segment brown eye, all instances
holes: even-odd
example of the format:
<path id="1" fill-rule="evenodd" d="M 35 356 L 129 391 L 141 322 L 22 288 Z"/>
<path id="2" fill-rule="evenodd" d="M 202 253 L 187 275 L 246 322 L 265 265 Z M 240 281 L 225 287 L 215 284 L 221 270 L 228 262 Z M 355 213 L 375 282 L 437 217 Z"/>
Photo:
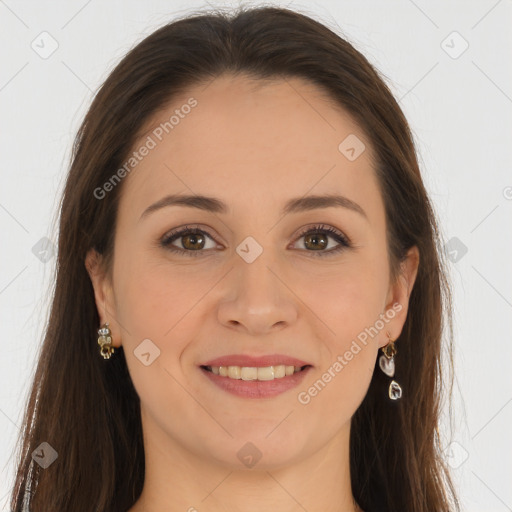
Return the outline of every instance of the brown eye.
<path id="1" fill-rule="evenodd" d="M 304 245 L 309 249 L 316 250 L 323 249 L 328 246 L 328 239 L 329 237 L 322 233 L 309 233 L 304 236 Z"/>
<path id="2" fill-rule="evenodd" d="M 203 249 L 205 242 L 205 238 L 202 234 L 198 234 L 194 233 L 195 234 L 187 234 L 181 236 L 182 242 L 181 242 L 184 248 L 194 250 Z"/>
<path id="3" fill-rule="evenodd" d="M 183 255 L 192 256 L 207 255 L 210 251 L 205 249 L 216 249 L 216 242 L 213 237 L 203 230 L 196 227 L 187 226 L 177 230 L 175 230 L 164 236 L 160 242 L 161 246 L 168 250 Z M 297 240 L 303 238 L 303 251 L 309 253 L 314 256 L 329 256 L 351 247 L 352 246 L 348 238 L 340 232 L 330 226 L 319 225 L 304 230 Z M 329 248 L 332 239 L 337 243 L 333 247 Z M 210 248 L 207 246 L 209 238 L 211 242 Z"/>
<path id="4" fill-rule="evenodd" d="M 352 246 L 347 237 L 340 232 L 330 226 L 318 225 L 306 229 L 300 234 L 299 239 L 304 239 L 303 244 L 305 251 L 311 253 L 312 256 L 329 256 L 344 250 Z M 335 240 L 338 244 L 338 245 L 326 250 L 329 245 L 329 239 Z"/>
<path id="5" fill-rule="evenodd" d="M 216 247 L 216 243 L 210 235 L 201 229 L 186 227 L 175 231 L 174 231 L 164 237 L 161 241 L 161 245 L 169 251 L 187 255 L 190 256 L 197 256 L 208 251 L 202 249 L 211 249 Z M 205 246 L 209 238 L 212 242 L 210 247 Z M 178 241 L 179 245 L 173 243 Z"/>

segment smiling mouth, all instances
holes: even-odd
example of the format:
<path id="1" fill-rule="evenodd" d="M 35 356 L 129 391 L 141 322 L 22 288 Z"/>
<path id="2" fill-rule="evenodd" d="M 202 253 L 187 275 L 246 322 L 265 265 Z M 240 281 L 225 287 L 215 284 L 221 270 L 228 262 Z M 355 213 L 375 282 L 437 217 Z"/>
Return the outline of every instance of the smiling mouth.
<path id="1" fill-rule="evenodd" d="M 267 381 L 285 378 L 300 372 L 312 366 L 310 365 L 299 366 L 283 365 L 278 365 L 263 367 L 251 367 L 229 366 L 206 366 L 202 365 L 201 368 L 204 370 L 214 374 L 228 379 L 250 381 Z"/>

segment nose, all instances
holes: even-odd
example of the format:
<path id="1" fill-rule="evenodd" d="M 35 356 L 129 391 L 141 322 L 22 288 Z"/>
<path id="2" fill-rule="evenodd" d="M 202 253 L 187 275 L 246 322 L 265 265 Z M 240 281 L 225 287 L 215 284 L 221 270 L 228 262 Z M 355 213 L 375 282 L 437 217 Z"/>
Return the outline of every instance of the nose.
<path id="1" fill-rule="evenodd" d="M 218 307 L 218 319 L 225 326 L 252 335 L 262 335 L 291 326 L 297 318 L 297 307 L 292 290 L 292 284 L 287 281 L 286 273 L 281 271 L 276 261 L 266 255 L 270 252 L 265 250 L 253 263 L 248 263 L 241 258 L 235 261 L 235 267 L 228 275 L 224 284 L 225 291 Z"/>

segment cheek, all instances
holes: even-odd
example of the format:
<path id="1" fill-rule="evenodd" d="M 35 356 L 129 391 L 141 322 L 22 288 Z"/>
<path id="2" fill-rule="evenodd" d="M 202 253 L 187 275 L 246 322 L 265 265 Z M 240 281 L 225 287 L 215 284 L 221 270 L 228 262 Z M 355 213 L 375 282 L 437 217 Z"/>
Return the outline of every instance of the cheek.
<path id="1" fill-rule="evenodd" d="M 303 384 L 297 395 L 298 406 L 305 426 L 310 429 L 318 429 L 317 418 L 321 418 L 321 428 L 327 437 L 334 436 L 342 424 L 348 422 L 360 405 L 368 390 L 374 370 L 378 347 L 373 338 L 365 329 L 373 325 L 378 317 L 380 301 L 375 299 L 375 281 L 348 277 L 338 282 L 331 282 L 325 294 L 319 296 L 312 308 L 320 312 L 321 322 L 317 325 L 327 325 L 330 329 L 321 329 L 324 334 L 317 337 L 317 345 L 321 347 L 321 364 Z"/>
<path id="2" fill-rule="evenodd" d="M 198 302 L 201 296 L 207 288 L 207 280 L 199 280 L 197 274 L 194 270 L 193 265 L 179 265 L 161 255 L 157 258 L 143 250 L 136 251 L 132 248 L 149 243 L 145 241 L 138 243 L 125 241 L 120 243 L 119 257 L 116 263 L 118 272 L 115 278 L 118 286 L 115 294 L 119 297 L 117 308 L 121 317 L 125 318 L 126 322 L 133 326 L 135 332 L 147 336 L 150 331 L 156 338 L 162 338 L 194 304 Z"/>
<path id="3" fill-rule="evenodd" d="M 177 382 L 187 378 L 187 370 L 191 365 L 190 356 L 193 352 L 194 340 L 204 336 L 203 327 L 207 320 L 204 315 L 212 315 L 212 306 L 208 299 L 212 290 L 224 272 L 198 271 L 198 264 L 178 264 L 161 257 L 157 259 L 145 256 L 142 251 L 138 254 L 133 253 L 119 264 L 119 273 L 116 277 L 119 285 L 115 295 L 119 295 L 118 308 L 118 318 L 127 332 L 123 331 L 123 345 L 129 369 L 135 386 L 141 395 L 153 397 L 154 390 L 167 386 L 180 391 Z M 152 340 L 147 345 L 158 355 L 151 364 L 149 373 L 137 357 L 140 352 L 141 342 L 147 339 Z M 178 392 L 170 396 L 181 396 Z"/>
<path id="4" fill-rule="evenodd" d="M 303 286 L 302 296 L 308 297 L 307 303 L 318 316 L 318 332 L 317 342 L 321 349 L 321 366 L 302 387 L 298 399 L 310 416 L 325 415 L 326 410 L 335 411 L 332 419 L 326 419 L 325 428 L 331 428 L 333 434 L 341 421 L 347 421 L 358 408 L 367 392 L 374 371 L 378 348 L 375 331 L 371 329 L 375 324 L 381 314 L 387 279 L 381 264 L 372 268 L 360 263 L 352 265 L 347 265 L 341 270 L 316 281 L 319 287 Z"/>
<path id="5" fill-rule="evenodd" d="M 318 418 L 321 418 L 321 428 L 326 437 L 334 436 L 341 426 L 349 421 L 362 402 L 368 390 L 372 377 L 375 357 L 371 347 L 361 345 L 360 350 L 351 356 L 351 360 L 345 359 L 341 353 L 342 362 L 336 357 L 303 385 L 297 396 L 298 406 L 302 411 L 300 417 L 311 428 L 318 428 Z"/>
<path id="6" fill-rule="evenodd" d="M 319 386 L 325 385 L 327 392 L 321 391 L 322 398 L 316 401 L 325 405 L 324 401 L 343 400 L 347 405 L 349 411 L 353 405 L 357 406 L 364 397 L 372 377 L 378 350 L 377 337 L 380 333 L 375 330 L 375 325 L 383 312 L 382 305 L 385 298 L 387 283 L 387 276 L 385 269 L 386 261 L 375 262 L 371 265 L 361 259 L 352 260 L 327 274 L 296 280 L 297 296 L 306 298 L 305 302 L 316 315 L 311 317 L 318 328 L 314 329 L 321 355 L 322 366 L 315 377 L 321 380 Z"/>
<path id="7" fill-rule="evenodd" d="M 325 327 L 325 334 L 333 339 L 340 340 L 340 350 L 348 339 L 355 336 L 366 327 L 373 325 L 383 311 L 382 306 L 386 296 L 388 277 L 384 268 L 386 263 L 381 261 L 370 261 L 362 258 L 354 257 L 329 268 L 318 269 L 310 268 L 309 272 L 298 272 L 293 278 L 290 274 L 288 278 L 293 284 L 293 290 L 316 315 Z"/>
<path id="8" fill-rule="evenodd" d="M 177 407 L 184 422 L 188 414 L 196 422 L 201 413 L 200 408 L 190 407 L 190 396 L 183 390 L 183 383 L 186 378 L 181 367 L 182 355 L 198 331 L 197 308 L 201 298 L 213 285 L 208 279 L 197 280 L 193 272 L 180 271 L 179 267 L 171 268 L 168 262 L 156 265 L 133 255 L 119 263 L 116 279 L 119 284 L 116 291 L 118 320 L 122 326 L 122 342 L 128 368 L 135 388 L 146 408 L 151 411 L 153 416 L 161 421 L 162 426 L 169 423 Z M 146 360 L 149 364 L 145 366 L 143 354 L 150 353 Z"/>

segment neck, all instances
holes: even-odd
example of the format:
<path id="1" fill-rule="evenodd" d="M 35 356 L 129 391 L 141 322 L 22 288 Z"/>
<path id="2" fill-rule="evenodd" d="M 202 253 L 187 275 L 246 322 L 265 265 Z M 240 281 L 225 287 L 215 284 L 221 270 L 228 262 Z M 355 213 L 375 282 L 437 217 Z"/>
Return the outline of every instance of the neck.
<path id="1" fill-rule="evenodd" d="M 303 512 L 307 510 L 321 510 L 325 512 L 362 512 L 353 499 L 349 467 L 349 447 L 350 421 L 329 443 L 310 454 L 306 454 L 284 464 L 264 464 L 264 457 L 250 469 L 221 464 L 209 457 L 193 452 L 171 438 L 143 414 L 146 466 L 144 488 L 137 502 L 128 512 L 192 512 L 206 508 L 211 512 L 233 512 L 243 510 L 247 512 L 259 512 L 263 510 L 280 510 L 284 512 Z M 241 446 L 245 443 L 238 439 L 236 444 Z"/>

